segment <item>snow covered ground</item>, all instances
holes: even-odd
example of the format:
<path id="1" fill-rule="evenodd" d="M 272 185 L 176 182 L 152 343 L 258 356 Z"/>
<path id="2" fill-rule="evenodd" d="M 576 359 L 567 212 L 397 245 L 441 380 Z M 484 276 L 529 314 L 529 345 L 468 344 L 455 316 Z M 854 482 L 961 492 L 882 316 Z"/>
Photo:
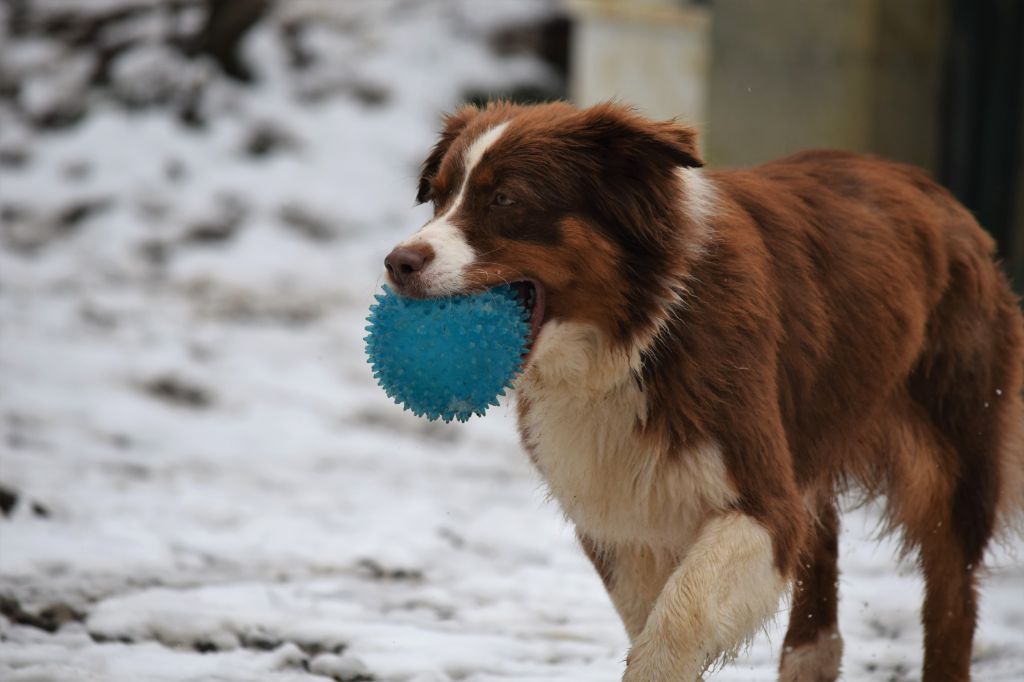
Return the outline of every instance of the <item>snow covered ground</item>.
<path id="1" fill-rule="evenodd" d="M 0 63 L 25 86 L 14 99 L 0 100 L 0 498 L 0 676 L 8 682 L 189 680 L 285 681 L 344 680 L 615 680 L 621 671 L 627 641 L 601 586 L 519 449 L 507 405 L 465 425 L 432 425 L 401 412 L 373 384 L 362 353 L 363 316 L 379 281 L 380 262 L 390 245 L 424 221 L 424 209 L 412 207 L 417 166 L 433 140 L 439 116 L 468 92 L 502 92 L 522 84 L 557 89 L 556 77 L 532 57 L 496 54 L 486 39 L 495 26 L 542 16 L 546 2 L 286 2 L 247 39 L 244 52 L 262 77 L 253 87 L 230 84 L 204 62 L 184 59 L 158 44 L 163 21 L 144 12 L 116 27 L 141 42 L 116 60 L 107 94 L 87 93 L 86 111 L 77 125 L 50 129 L 27 125 L 24 117 L 80 95 L 84 56 L 45 39 L 0 39 Z M 875 520 L 870 509 L 849 514 L 842 544 L 842 612 L 847 680 L 917 680 L 920 584 L 911 567 L 896 567 L 892 544 L 869 542 Z M 1016 542 L 996 553 L 984 595 L 975 666 L 977 680 L 1024 680 L 1024 575 Z M 772 680 L 785 622 L 785 615 L 715 680 Z M 165 106 L 124 106 L 193 87 L 202 82 L 204 128 L 183 123 Z M 301 69 L 290 63 L 281 27 L 297 18 L 306 22 L 301 40 L 315 60 Z M 38 0 L 42 8 L 150 7 L 144 0 Z"/>

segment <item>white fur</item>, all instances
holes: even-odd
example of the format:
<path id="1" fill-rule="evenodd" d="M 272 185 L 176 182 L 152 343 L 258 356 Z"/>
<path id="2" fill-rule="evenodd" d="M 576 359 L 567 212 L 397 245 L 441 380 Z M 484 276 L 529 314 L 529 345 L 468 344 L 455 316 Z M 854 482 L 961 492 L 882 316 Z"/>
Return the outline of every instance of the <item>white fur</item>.
<path id="1" fill-rule="evenodd" d="M 599 544 L 646 544 L 656 549 L 685 547 L 707 515 L 725 510 L 737 498 L 716 444 L 708 442 L 687 452 L 669 453 L 665 445 L 638 432 L 647 417 L 647 402 L 631 371 L 639 363 L 637 354 L 617 353 L 608 348 L 599 331 L 588 325 L 555 321 L 545 324 L 527 370 L 517 384 L 517 393 L 531 403 L 523 428 L 527 443 L 552 495 L 579 530 Z"/>
<path id="2" fill-rule="evenodd" d="M 713 236 L 711 223 L 711 219 L 716 209 L 716 192 L 712 183 L 700 168 L 677 168 L 676 174 L 681 184 L 684 210 L 693 227 L 692 240 L 687 246 L 694 255 L 702 255 Z"/>
<path id="3" fill-rule="evenodd" d="M 820 632 L 815 641 L 784 651 L 778 682 L 831 682 L 839 677 L 843 645 L 841 637 L 835 629 Z"/>
<path id="4" fill-rule="evenodd" d="M 669 577 L 680 561 L 680 549 L 655 549 L 645 545 L 615 545 L 602 549 L 604 560 L 610 563 L 612 578 L 608 591 L 611 599 L 622 620 L 631 644 L 637 641 L 658 598 Z"/>
<path id="5" fill-rule="evenodd" d="M 465 167 L 465 173 L 462 185 L 460 191 L 460 198 L 463 193 L 468 183 L 469 178 L 472 171 L 489 148 L 494 145 L 504 132 L 508 125 L 507 121 L 489 129 L 479 137 L 468 147 L 464 157 Z"/>
<path id="6" fill-rule="evenodd" d="M 428 296 L 441 296 L 459 293 L 465 286 L 465 272 L 476 261 L 476 254 L 466 240 L 464 233 L 450 219 L 461 207 L 472 172 L 488 149 L 498 140 L 509 123 L 505 122 L 486 131 L 469 146 L 463 156 L 464 174 L 458 193 L 445 213 L 429 222 L 411 238 L 401 243 L 398 247 L 412 247 L 423 244 L 429 245 L 435 255 L 420 274 L 424 292 Z"/>
<path id="7" fill-rule="evenodd" d="M 677 168 L 676 173 L 684 213 L 688 220 L 687 240 L 684 246 L 688 261 L 681 266 L 683 271 L 671 273 L 653 283 L 661 293 L 660 310 L 652 327 L 635 340 L 640 348 L 654 350 L 659 338 L 673 317 L 680 309 L 685 309 L 693 280 L 690 270 L 693 264 L 706 254 L 715 237 L 711 219 L 717 208 L 716 189 L 700 168 Z"/>
<path id="8" fill-rule="evenodd" d="M 623 682 L 691 682 L 697 680 L 706 669 L 722 657 L 731 657 L 742 642 L 749 640 L 760 626 L 774 614 L 787 583 L 774 567 L 771 535 L 759 524 L 744 514 L 734 512 L 713 518 L 702 527 L 697 539 L 665 584 L 644 627 L 631 650 Z"/>
<path id="9" fill-rule="evenodd" d="M 410 239 L 398 246 L 402 247 L 425 243 L 433 249 L 434 256 L 419 274 L 426 296 L 443 296 L 459 293 L 465 286 L 465 271 L 476 259 L 475 251 L 467 242 L 462 231 L 442 217 L 431 221 Z"/>

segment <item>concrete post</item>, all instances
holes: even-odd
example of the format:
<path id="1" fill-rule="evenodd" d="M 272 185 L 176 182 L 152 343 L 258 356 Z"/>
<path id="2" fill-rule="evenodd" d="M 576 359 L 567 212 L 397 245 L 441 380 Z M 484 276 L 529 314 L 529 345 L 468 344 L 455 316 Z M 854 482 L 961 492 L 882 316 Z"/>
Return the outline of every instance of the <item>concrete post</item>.
<path id="1" fill-rule="evenodd" d="M 663 119 L 678 118 L 682 121 L 699 124 L 707 122 L 707 84 L 710 50 L 710 13 L 708 8 L 671 0 L 566 0 L 565 6 L 574 20 L 570 64 L 571 81 L 570 96 L 579 105 L 584 106 L 614 98 L 636 105 L 646 116 Z"/>

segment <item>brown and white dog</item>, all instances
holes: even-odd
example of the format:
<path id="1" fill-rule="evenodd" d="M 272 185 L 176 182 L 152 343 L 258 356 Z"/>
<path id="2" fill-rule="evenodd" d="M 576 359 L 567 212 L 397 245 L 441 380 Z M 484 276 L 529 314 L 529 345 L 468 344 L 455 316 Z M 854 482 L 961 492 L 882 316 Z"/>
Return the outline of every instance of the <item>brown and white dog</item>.
<path id="1" fill-rule="evenodd" d="M 924 604 L 924 681 L 967 680 L 977 608 L 976 577 L 990 539 L 1020 505 L 1024 459 L 1024 326 L 1018 303 L 992 259 L 993 244 L 967 210 L 917 168 L 835 150 L 806 152 L 747 170 L 703 172 L 694 130 L 667 122 L 652 122 L 612 103 L 580 111 L 562 102 L 526 108 L 498 102 L 481 109 L 466 107 L 447 118 L 439 141 L 424 164 L 417 199 L 434 205 L 434 218 L 386 258 L 387 277 L 400 293 L 422 297 L 448 296 L 513 282 L 532 314 L 533 344 L 515 391 L 523 443 L 603 580 L 631 640 L 624 681 L 695 681 L 711 664 L 727 658 L 774 615 L 783 594 L 792 587 L 792 610 L 779 679 L 817 682 L 837 679 L 842 647 L 837 628 L 837 495 L 853 486 L 885 498 L 889 524 L 901 530 L 906 549 L 918 551 L 927 586 Z"/>

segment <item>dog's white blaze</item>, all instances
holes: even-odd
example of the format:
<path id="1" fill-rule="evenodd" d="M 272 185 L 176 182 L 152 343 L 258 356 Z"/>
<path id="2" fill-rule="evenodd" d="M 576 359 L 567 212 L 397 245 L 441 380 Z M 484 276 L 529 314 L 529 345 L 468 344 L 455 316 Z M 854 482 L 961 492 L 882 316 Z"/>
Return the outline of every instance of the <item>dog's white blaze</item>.
<path id="1" fill-rule="evenodd" d="M 500 137 L 508 126 L 508 120 L 488 130 L 470 145 L 465 154 L 465 173 L 460 190 L 458 202 L 465 190 L 469 180 L 472 171 L 486 152 Z"/>
<path id="2" fill-rule="evenodd" d="M 412 237 L 398 246 L 410 246 L 427 243 L 434 252 L 434 258 L 424 269 L 421 275 L 424 291 L 429 296 L 439 296 L 457 293 L 465 286 L 465 274 L 476 258 L 476 254 L 465 238 L 464 233 L 449 220 L 461 207 L 472 172 L 487 151 L 501 136 L 509 123 L 505 122 L 486 131 L 468 147 L 463 157 L 464 175 L 458 193 L 447 211 L 442 215 L 430 221 Z"/>
<path id="3" fill-rule="evenodd" d="M 731 658 L 740 644 L 750 639 L 761 625 L 775 613 L 786 583 L 774 566 L 771 536 L 760 524 L 742 513 L 735 512 L 713 518 L 703 526 L 697 539 L 668 579 L 630 653 L 630 662 L 622 682 L 674 682 L 678 680 L 696 680 L 705 669 L 721 657 Z"/>
<path id="4" fill-rule="evenodd" d="M 834 628 L 820 632 L 815 641 L 784 651 L 780 669 L 779 682 L 802 682 L 806 680 L 832 680 L 838 677 L 840 669 L 843 646 L 842 638 Z"/>

